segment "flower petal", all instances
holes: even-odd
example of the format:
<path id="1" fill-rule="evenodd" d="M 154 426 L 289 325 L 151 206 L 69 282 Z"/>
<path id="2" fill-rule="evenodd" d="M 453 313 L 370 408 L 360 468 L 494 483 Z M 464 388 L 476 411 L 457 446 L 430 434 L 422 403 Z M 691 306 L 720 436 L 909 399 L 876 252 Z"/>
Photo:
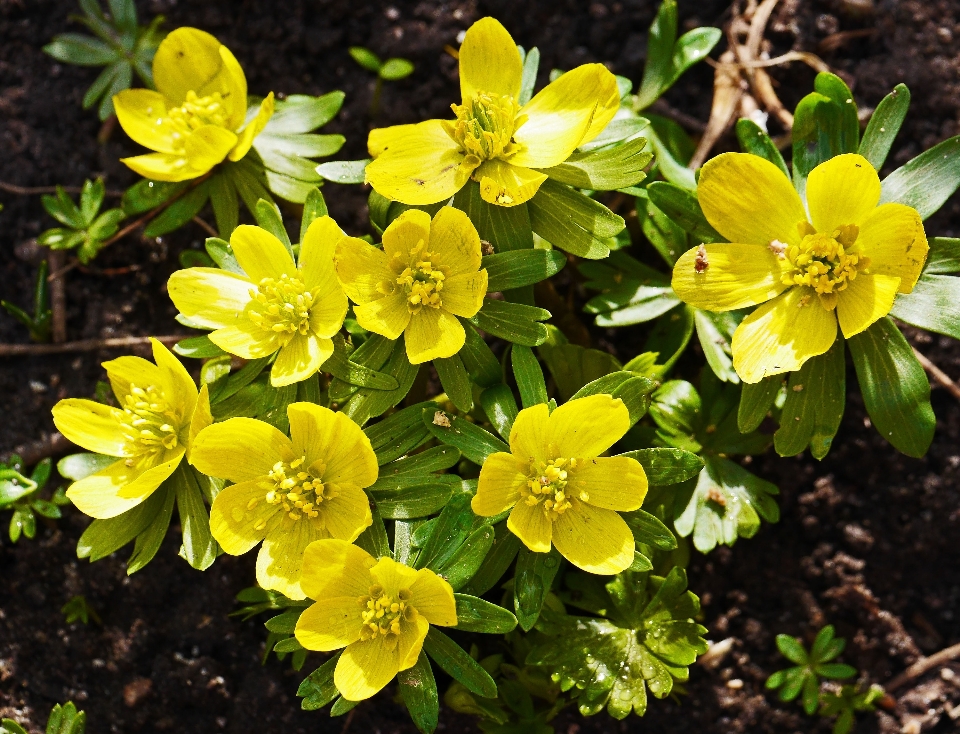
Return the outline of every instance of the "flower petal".
<path id="1" fill-rule="evenodd" d="M 674 267 L 671 285 L 679 298 L 694 307 L 719 312 L 742 308 L 764 302 L 778 295 L 788 287 L 781 282 L 782 273 L 790 263 L 787 259 L 782 260 L 765 245 L 753 244 L 705 244 L 686 251 L 678 260 Z"/>
<path id="2" fill-rule="evenodd" d="M 875 322 L 889 313 L 899 289 L 901 279 L 897 276 L 868 273 L 859 273 L 839 295 L 837 305 L 837 318 L 844 337 L 849 338 L 864 331 Z"/>
<path id="3" fill-rule="evenodd" d="M 432 253 L 433 237 L 430 215 L 426 212 L 416 209 L 407 209 L 391 222 L 384 231 L 382 237 L 383 251 L 386 257 L 387 266 L 392 270 L 402 271 L 406 266 L 410 258 L 410 253 L 418 244 L 421 240 L 428 244 L 428 248 Z"/>
<path id="4" fill-rule="evenodd" d="M 172 155 L 176 152 L 176 130 L 172 128 L 167 118 L 166 100 L 161 93 L 147 89 L 126 89 L 113 96 L 114 107 L 118 120 L 125 133 L 134 141 L 151 150 Z"/>
<path id="5" fill-rule="evenodd" d="M 200 326 L 214 329 L 234 324 L 243 314 L 244 309 L 251 299 L 249 293 L 255 286 L 246 276 L 213 268 L 194 267 L 174 272 L 168 280 L 168 293 L 178 311 L 195 323 Z"/>
<path id="6" fill-rule="evenodd" d="M 815 292 L 809 288 L 794 287 L 772 300 L 760 306 L 743 321 L 735 331 L 732 342 L 733 363 L 738 374 L 745 383 L 755 383 L 768 376 L 797 370 L 810 358 L 824 353 L 829 350 L 836 338 L 836 316 L 822 307 Z"/>
<path id="7" fill-rule="evenodd" d="M 168 401 L 174 406 L 181 408 L 186 416 L 191 416 L 196 406 L 198 391 L 196 385 L 184 366 L 170 350 L 158 340 L 151 338 L 151 344 L 155 362 L 160 369 L 163 381 L 161 385 Z"/>
<path id="8" fill-rule="evenodd" d="M 313 334 L 303 335 L 296 333 L 287 344 L 280 348 L 278 355 L 271 369 L 271 385 L 276 388 L 294 384 L 305 380 L 318 372 L 323 364 L 335 352 L 332 340 L 328 338 L 322 338 Z"/>
<path id="9" fill-rule="evenodd" d="M 571 472 L 566 495 L 578 497 L 584 502 L 596 507 L 617 511 L 632 511 L 641 507 L 648 488 L 648 481 L 642 466 L 635 459 L 620 456 L 614 457 L 593 458 L 580 461 L 576 469 Z M 580 493 L 586 493 L 586 498 Z"/>
<path id="10" fill-rule="evenodd" d="M 336 245 L 334 257 L 334 267 L 342 288 L 352 301 L 359 304 L 364 304 L 383 298 L 385 294 L 377 287 L 382 283 L 396 285 L 397 274 L 389 266 L 389 258 L 384 251 L 358 238 L 345 237 Z"/>
<path id="11" fill-rule="evenodd" d="M 190 420 L 189 433 L 189 442 L 187 446 L 188 456 L 188 461 L 192 464 L 190 453 L 197 437 L 201 431 L 213 423 L 213 419 L 209 399 L 209 392 L 207 384 L 204 384 L 199 391 L 196 406 Z"/>
<path id="12" fill-rule="evenodd" d="M 122 405 L 126 396 L 130 394 L 131 385 L 136 385 L 140 387 L 155 386 L 159 388 L 164 385 L 164 376 L 161 369 L 153 363 L 143 358 L 134 356 L 123 356 L 112 360 L 102 363 L 115 394 Z"/>
<path id="13" fill-rule="evenodd" d="M 310 312 L 310 327 L 314 333 L 327 338 L 332 337 L 341 327 L 348 308 L 348 300 L 338 280 L 334 264 L 334 255 L 337 245 L 345 236 L 335 221 L 329 216 L 323 216 L 311 223 L 301 242 L 298 266 L 306 288 L 312 291 L 317 289 Z"/>
<path id="14" fill-rule="evenodd" d="M 514 421 L 509 438 L 510 451 L 520 462 L 537 461 L 544 461 L 546 457 L 546 426 L 550 414 L 547 404 L 539 404 L 521 410 Z"/>
<path id="15" fill-rule="evenodd" d="M 401 621 L 401 632 L 398 647 L 399 667 L 401 671 L 411 668 L 416 664 L 421 652 L 424 640 L 429 630 L 430 623 L 424 615 L 419 615 L 412 621 Z"/>
<path id="16" fill-rule="evenodd" d="M 381 585 L 388 596 L 396 596 L 400 590 L 405 589 L 409 590 L 417 576 L 417 571 L 388 557 L 381 557 L 376 565 L 371 568 L 371 576 Z"/>
<path id="17" fill-rule="evenodd" d="M 457 624 L 456 604 L 452 587 L 448 582 L 429 569 L 421 569 L 417 571 L 416 578 L 410 587 L 411 597 L 411 604 L 415 607 L 419 614 L 423 615 L 430 624 L 442 626 L 453 626 Z"/>
<path id="18" fill-rule="evenodd" d="M 717 231 L 731 242 L 768 245 L 774 240 L 798 246 L 802 238 L 797 228 L 799 224 L 806 221 L 806 213 L 802 202 L 791 182 L 776 165 L 758 156 L 745 153 L 724 153 L 708 161 L 702 168 L 697 191 L 697 195 L 706 218 Z"/>
<path id="19" fill-rule="evenodd" d="M 245 417 L 236 417 L 207 427 L 198 434 L 191 451 L 191 463 L 201 472 L 213 477 L 224 478 L 237 483 L 263 478 L 268 475 L 278 461 L 289 461 L 295 458 L 292 442 L 282 433 L 267 422 Z"/>
<path id="20" fill-rule="evenodd" d="M 305 455 L 307 467 L 320 460 L 325 466 L 320 477 L 324 483 L 351 484 L 364 488 L 374 483 L 378 476 L 378 464 L 369 439 L 358 424 L 342 413 L 309 402 L 297 402 L 289 405 L 287 411 L 294 451 L 298 456 Z"/>
<path id="21" fill-rule="evenodd" d="M 529 118 L 515 131 L 514 138 L 522 147 L 511 159 L 512 165 L 536 168 L 548 168 L 564 162 L 583 141 L 591 127 L 598 103 L 607 104 L 611 89 L 617 89 L 615 76 L 601 64 L 585 64 L 565 73 L 538 93 L 521 109 L 520 114 Z"/>
<path id="22" fill-rule="evenodd" d="M 329 483 L 329 487 L 337 494 L 332 499 L 325 501 L 317 508 L 327 530 L 332 537 L 350 542 L 355 541 L 364 530 L 372 525 L 372 513 L 370 507 L 370 501 L 361 488 L 351 483 L 337 484 Z"/>
<path id="23" fill-rule="evenodd" d="M 615 574 L 624 570 L 632 564 L 634 557 L 634 538 L 625 521 L 614 511 L 574 501 L 574 506 L 562 513 L 555 522 L 553 542 L 559 552 L 569 561 L 583 570 L 597 574 Z"/>
<path id="24" fill-rule="evenodd" d="M 309 598 L 318 600 L 330 597 L 348 596 L 356 600 L 361 596 L 368 595 L 370 587 L 375 583 L 369 571 L 376 563 L 376 559 L 359 547 L 338 539 L 323 539 L 313 543 L 305 549 L 301 583 L 302 588 Z"/>
<path id="25" fill-rule="evenodd" d="M 256 573 L 257 581 L 262 588 L 277 591 L 292 599 L 299 600 L 306 597 L 300 586 L 301 571 L 305 549 L 314 541 L 329 537 L 328 533 L 317 523 L 305 517 L 295 521 L 284 515 L 281 522 L 276 524 L 265 537 L 257 558 Z"/>
<path id="26" fill-rule="evenodd" d="M 580 145 L 584 144 L 593 140 L 602 132 L 613 119 L 620 108 L 621 94 L 614 75 L 608 72 L 610 77 L 603 77 L 603 84 L 597 88 L 598 103 L 590 125 Z"/>
<path id="27" fill-rule="evenodd" d="M 174 105 L 181 105 L 191 90 L 201 97 L 219 91 L 232 110 L 238 98 L 242 98 L 244 107 L 246 103 L 246 83 L 238 63 L 228 50 L 226 55 L 221 53 L 222 44 L 213 36 L 196 28 L 182 27 L 170 32 L 158 47 L 153 63 L 153 75 L 157 90 Z M 239 69 L 240 78 L 235 77 Z"/>
<path id="28" fill-rule="evenodd" d="M 479 235 L 476 228 L 465 213 L 452 207 L 445 206 L 438 211 L 429 225 L 429 250 L 438 264 L 444 267 L 447 279 L 458 275 L 476 273 L 481 265 L 482 247 Z M 387 251 L 386 232 L 384 232 L 384 246 Z"/>
<path id="29" fill-rule="evenodd" d="M 226 46 L 221 45 L 219 50 L 222 66 L 220 73 L 209 82 L 201 86 L 197 94 L 202 96 L 218 92 L 222 95 L 224 105 L 228 111 L 228 117 L 225 124 L 231 130 L 239 130 L 245 121 L 248 106 L 247 91 L 247 84 L 243 70 L 237 59 Z"/>
<path id="30" fill-rule="evenodd" d="M 550 551 L 553 532 L 553 525 L 540 504 L 531 506 L 519 501 L 514 507 L 507 519 L 508 529 L 521 540 L 530 551 L 546 553 Z"/>
<path id="31" fill-rule="evenodd" d="M 864 157 L 858 154 L 849 153 L 836 156 L 816 166 L 809 174 L 806 186 L 806 193 L 811 222 L 818 232 L 831 233 L 842 225 L 859 224 L 877 207 L 881 193 L 881 184 L 876 171 Z"/>
<path id="32" fill-rule="evenodd" d="M 206 125 L 195 130 L 186 137 L 184 144 L 184 155 L 191 169 L 205 173 L 224 160 L 237 143 L 237 135 L 222 127 L 211 125 Z"/>
<path id="33" fill-rule="evenodd" d="M 457 316 L 468 318 L 474 316 L 481 309 L 488 287 L 488 275 L 486 269 L 477 272 L 460 274 L 445 280 L 442 295 L 442 308 Z"/>
<path id="34" fill-rule="evenodd" d="M 230 243 L 237 261 L 254 285 L 259 284 L 262 279 L 267 278 L 276 279 L 285 274 L 291 277 L 298 275 L 296 267 L 288 250 L 274 235 L 259 227 L 251 225 L 240 225 L 231 234 Z"/>
<path id="35" fill-rule="evenodd" d="M 252 145 L 254 140 L 263 130 L 272 116 L 275 108 L 274 96 L 271 91 L 261 102 L 256 117 L 247 124 L 240 133 L 236 143 L 229 155 L 230 161 L 239 161 L 246 155 Z"/>
<path id="36" fill-rule="evenodd" d="M 376 128 L 371 130 L 368 136 L 368 152 L 371 158 L 377 158 L 387 149 L 395 147 L 409 136 L 416 136 L 420 134 L 417 128 L 418 123 L 391 126 L 386 128 Z"/>
<path id="37" fill-rule="evenodd" d="M 120 420 L 122 412 L 115 408 L 85 399 L 70 398 L 58 401 L 52 411 L 55 426 L 69 441 L 89 451 L 116 457 L 128 457 L 132 455 L 128 449 L 126 439 L 121 429 Z"/>
<path id="38" fill-rule="evenodd" d="M 296 638 L 305 649 L 327 652 L 339 649 L 359 640 L 363 624 L 360 605 L 356 596 L 341 596 L 343 597 L 323 598 L 302 612 L 297 622 L 295 632 Z"/>
<path id="39" fill-rule="evenodd" d="M 396 676 L 400 669 L 399 644 L 391 649 L 386 646 L 383 637 L 378 636 L 368 640 L 355 642 L 347 646 L 337 662 L 334 674 L 334 682 L 337 689 L 345 699 L 352 701 L 361 701 L 371 697 L 382 689 Z"/>
<path id="40" fill-rule="evenodd" d="M 104 469 L 72 484 L 67 491 L 67 496 L 81 512 L 97 519 L 107 519 L 118 516 L 138 505 L 153 493 L 176 469 L 184 454 L 183 446 L 174 451 L 165 453 L 161 462 L 156 464 L 137 463 L 133 466 L 127 466 L 125 460 L 118 461 Z"/>
<path id="41" fill-rule="evenodd" d="M 901 278 L 900 293 L 911 292 L 921 273 L 929 249 L 920 215 L 915 209 L 898 203 L 888 203 L 875 208 L 861 223 L 857 243 L 862 249 L 863 254 L 870 258 L 870 272 L 879 275 L 889 275 Z"/>
<path id="42" fill-rule="evenodd" d="M 630 427 L 629 411 L 621 400 L 602 393 L 569 401 L 552 412 L 547 423 L 545 434 L 548 458 L 594 458 L 603 453 L 626 434 Z"/>
<path id="43" fill-rule="evenodd" d="M 407 358 L 415 365 L 434 359 L 450 357 L 459 352 L 465 342 L 465 334 L 464 327 L 456 317 L 442 308 L 423 307 L 418 314 L 412 314 L 405 332 Z"/>
<path id="44" fill-rule="evenodd" d="M 411 205 L 427 205 L 447 200 L 464 186 L 473 169 L 463 164 L 464 157 L 457 145 L 447 133 L 440 120 L 429 120 L 413 126 L 410 130 L 407 125 L 392 138 L 389 133 L 392 127 L 381 131 L 377 144 L 383 152 L 365 168 L 365 182 L 371 184 L 376 191 L 385 197 Z"/>
<path id="45" fill-rule="evenodd" d="M 530 200 L 537 192 L 540 186 L 547 178 L 546 174 L 499 159 L 494 159 L 483 162 L 475 173 L 480 182 L 481 198 L 488 203 L 507 207 L 516 206 Z"/>
<path id="46" fill-rule="evenodd" d="M 122 158 L 121 161 L 137 174 L 150 180 L 168 182 L 179 182 L 194 179 L 209 171 L 212 166 L 206 167 L 194 167 L 191 162 L 182 154 L 153 153 L 132 157 Z"/>
<path id="47" fill-rule="evenodd" d="M 210 511 L 210 531 L 214 538 L 226 553 L 237 556 L 244 554 L 260 543 L 274 526 L 280 522 L 283 511 L 280 505 L 271 504 L 265 501 L 265 495 L 273 485 L 272 481 L 261 479 L 241 482 L 227 487 L 216 496 Z"/>
<path id="48" fill-rule="evenodd" d="M 521 497 L 520 489 L 527 480 L 523 470 L 529 465 L 510 453 L 497 452 L 488 456 L 481 467 L 476 494 L 471 501 L 471 506 L 475 514 L 485 517 L 491 517 L 497 515 L 513 506 Z"/>
<path id="49" fill-rule="evenodd" d="M 208 338 L 217 346 L 229 353 L 245 359 L 257 359 L 270 356 L 280 348 L 279 334 L 261 329 L 246 318 L 241 318 L 236 323 L 216 330 L 208 334 Z"/>
<path id="50" fill-rule="evenodd" d="M 397 340 L 407 327 L 411 320 L 411 315 L 405 298 L 402 292 L 397 292 L 391 295 L 360 305 L 355 305 L 354 314 L 360 326 L 368 330 L 392 340 Z"/>
<path id="51" fill-rule="evenodd" d="M 519 52 L 513 39 L 501 23 L 492 17 L 485 17 L 475 22 L 467 31 L 459 51 L 459 67 L 461 95 L 465 105 L 480 93 L 517 97 L 520 91 L 523 71 Z"/>

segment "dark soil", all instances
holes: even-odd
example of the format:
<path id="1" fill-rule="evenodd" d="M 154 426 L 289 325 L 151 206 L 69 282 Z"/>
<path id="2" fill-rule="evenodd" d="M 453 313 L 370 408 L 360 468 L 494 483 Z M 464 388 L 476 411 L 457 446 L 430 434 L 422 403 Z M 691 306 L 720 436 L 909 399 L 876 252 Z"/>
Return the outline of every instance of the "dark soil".
<path id="1" fill-rule="evenodd" d="M 751 539 L 691 560 L 689 585 L 701 597 L 710 640 L 733 640 L 730 652 L 710 666 L 694 665 L 686 697 L 651 702 L 646 718 L 617 723 L 603 714 L 587 720 L 565 711 L 555 722 L 560 732 L 827 732 L 830 726 L 763 691 L 763 681 L 783 664 L 773 640 L 780 631 L 808 638 L 828 622 L 850 641 L 843 660 L 857 666 L 868 680 L 884 684 L 918 658 L 960 641 L 960 568 L 955 547 L 960 519 L 960 406 L 943 389 L 932 391 L 939 429 L 929 456 L 919 461 L 898 455 L 869 425 L 858 394 L 852 392 L 838 441 L 827 459 L 757 457 L 750 469 L 780 486 L 782 519 Z M 274 659 L 260 667 L 264 631 L 259 621 L 243 623 L 227 617 L 237 591 L 253 582 L 253 557 L 224 557 L 201 578 L 175 555 L 179 542 L 173 532 L 149 569 L 127 578 L 121 553 L 89 567 L 73 551 L 87 520 L 73 510 L 63 520 L 40 527 L 37 538 L 12 546 L 0 535 L 0 715 L 20 719 L 39 732 L 52 704 L 72 699 L 88 711 L 89 731 L 266 732 L 341 731 L 345 721 L 301 711 L 295 692 L 301 676 Z M 346 159 L 363 157 L 372 79 L 346 55 L 351 44 L 414 60 L 418 69 L 410 78 L 385 88 L 377 126 L 443 116 L 457 96 L 455 61 L 442 49 L 475 19 L 489 13 L 501 19 L 520 43 L 542 49 L 542 71 L 602 60 L 617 73 L 639 80 L 654 0 L 611 2 L 402 2 L 155 0 L 138 4 L 143 14 L 166 14 L 168 28 L 192 24 L 216 34 L 241 59 L 253 94 L 347 92 L 346 106 L 326 131 L 347 133 Z M 914 104 L 888 165 L 895 166 L 957 131 L 960 108 L 960 6 L 953 1 L 782 0 L 770 23 L 771 56 L 793 48 L 817 52 L 822 39 L 838 31 L 876 29 L 821 55 L 851 83 L 861 106 L 872 107 L 897 81 L 909 84 Z M 134 179 L 116 159 L 134 150 L 118 129 L 104 146 L 97 143 L 98 121 L 79 104 L 96 71 L 56 64 L 39 50 L 56 33 L 78 29 L 66 20 L 76 9 L 74 0 L 0 0 L 0 181 L 26 186 L 80 185 L 87 176 L 104 175 L 109 189 L 121 189 Z M 161 241 L 127 237 L 66 279 L 69 339 L 179 333 L 164 285 L 181 249 L 201 247 L 203 230 L 193 225 Z M 104 361 L 117 352 L 7 359 L 0 369 L 0 453 L 53 431 L 48 411 L 60 397 L 92 395 Z M 860 732 L 954 732 L 960 708 L 960 663 L 954 663 L 896 690 L 880 713 L 860 716 Z M 43 257 L 30 239 L 52 225 L 36 197 L 1 193 L 2 298 L 28 304 L 37 261 Z M 390 688 L 348 720 L 352 731 L 413 732 Z M 713 71 L 702 64 L 665 97 L 672 106 L 705 121 L 709 113 Z M 330 185 L 324 189 L 333 216 L 352 234 L 366 231 L 365 191 Z M 946 372 L 960 378 L 960 345 L 910 330 L 911 341 Z M 771 71 L 788 108 L 812 87 L 813 72 L 797 65 Z M 726 21 L 726 2 L 682 2 L 684 28 Z M 65 625 L 59 608 L 76 593 L 86 596 L 103 623 Z M 930 236 L 960 233 L 960 201 L 954 199 L 926 224 Z M 25 342 L 26 331 L 5 315 L 0 316 L 0 342 Z M 635 334 L 627 331 L 602 335 L 624 357 L 630 358 Z M 477 731 L 471 719 L 443 710 L 440 727 Z"/>

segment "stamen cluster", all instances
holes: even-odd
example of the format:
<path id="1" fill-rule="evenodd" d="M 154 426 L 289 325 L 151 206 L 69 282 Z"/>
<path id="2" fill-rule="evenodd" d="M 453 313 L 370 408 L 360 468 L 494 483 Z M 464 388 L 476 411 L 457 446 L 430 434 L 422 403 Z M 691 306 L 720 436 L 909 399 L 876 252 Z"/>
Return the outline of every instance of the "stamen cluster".
<path id="1" fill-rule="evenodd" d="M 400 590 L 395 598 L 387 594 L 381 585 L 376 584 L 370 587 L 368 596 L 359 597 L 358 602 L 361 608 L 361 616 L 363 623 L 360 639 L 367 640 L 380 636 L 384 637 L 388 647 L 392 649 L 397 643 L 401 631 L 400 627 L 401 621 L 414 621 L 417 616 L 417 610 L 410 604 L 411 592 L 405 589 Z"/>
<path id="2" fill-rule="evenodd" d="M 441 292 L 444 286 L 445 274 L 432 263 L 433 254 L 427 251 L 425 242 L 421 240 L 410 252 L 409 266 L 404 269 L 396 279 L 396 283 L 405 289 L 407 297 L 408 307 L 412 313 L 418 313 L 424 305 L 437 309 L 442 306 Z"/>
<path id="3" fill-rule="evenodd" d="M 557 458 L 543 462 L 532 462 L 527 477 L 527 481 L 521 492 L 527 505 L 532 506 L 541 504 L 544 512 L 550 520 L 555 520 L 572 505 L 566 491 L 571 472 L 577 468 L 578 459 Z M 590 498 L 586 492 L 580 492 L 579 499 L 586 501 Z"/>
<path id="4" fill-rule="evenodd" d="M 135 456 L 140 456 L 175 449 L 179 442 L 178 436 L 181 419 L 168 403 L 160 389 L 152 385 L 144 388 L 131 384 L 129 393 L 124 398 L 123 412 L 119 417 L 123 433 L 127 441 L 127 451 Z M 132 458 L 126 460 L 127 466 L 132 466 L 134 462 Z"/>
<path id="5" fill-rule="evenodd" d="M 842 226 L 830 233 L 815 233 L 807 224 L 801 244 L 787 247 L 783 254 L 794 267 L 783 275 L 781 281 L 785 285 L 811 286 L 820 297 L 825 308 L 832 309 L 836 304 L 836 294 L 845 290 L 856 277 L 858 272 L 870 268 L 870 259 L 855 251 L 859 228 L 854 225 Z"/>
<path id="6" fill-rule="evenodd" d="M 449 135 L 458 143 L 468 159 L 464 164 L 477 166 L 483 161 L 497 158 L 506 159 L 515 154 L 520 147 L 513 138 L 516 131 L 526 120 L 526 116 L 519 116 L 520 107 L 511 95 L 500 96 L 481 92 L 474 97 L 470 104 L 450 105 L 457 119 L 446 128 Z"/>
<path id="7" fill-rule="evenodd" d="M 310 310 L 314 303 L 314 292 L 308 291 L 300 277 L 283 274 L 278 279 L 266 277 L 261 280 L 257 288 L 249 290 L 251 301 L 247 309 L 248 318 L 261 329 L 274 332 L 289 340 L 295 334 L 307 335 L 309 332 Z"/>
<path id="8" fill-rule="evenodd" d="M 274 482 L 274 488 L 267 492 L 264 499 L 269 504 L 282 505 L 284 512 L 293 520 L 298 520 L 304 517 L 314 519 L 319 517 L 319 506 L 324 500 L 329 501 L 336 496 L 335 490 L 325 484 L 317 477 L 322 474 L 324 466 L 315 464 L 307 470 L 302 469 L 306 457 L 302 457 L 291 462 L 277 461 L 267 477 Z M 255 498 L 250 500 L 247 509 L 252 509 L 260 502 Z M 261 520 L 260 530 L 265 524 L 265 520 Z"/>
<path id="9" fill-rule="evenodd" d="M 177 151 L 183 151 L 186 136 L 203 126 L 212 125 L 225 128 L 227 117 L 221 94 L 217 92 L 200 98 L 194 91 L 189 91 L 182 106 L 167 110 L 168 121 L 175 130 L 173 136 Z"/>

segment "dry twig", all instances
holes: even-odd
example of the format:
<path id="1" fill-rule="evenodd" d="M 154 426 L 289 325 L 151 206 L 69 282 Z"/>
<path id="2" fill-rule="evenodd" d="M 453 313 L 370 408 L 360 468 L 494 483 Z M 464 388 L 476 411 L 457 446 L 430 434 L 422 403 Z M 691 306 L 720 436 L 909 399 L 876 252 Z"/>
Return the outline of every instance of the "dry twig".
<path id="1" fill-rule="evenodd" d="M 883 686 L 889 692 L 902 686 L 921 676 L 927 672 L 952 660 L 960 657 L 960 642 L 932 655 L 921 659 L 912 665 L 905 671 Z"/>
<path id="2" fill-rule="evenodd" d="M 151 337 L 117 337 L 118 338 L 92 339 L 54 344 L 0 344 L 0 357 L 34 356 L 106 349 L 121 348 L 145 345 L 149 343 Z M 185 338 L 185 335 L 166 335 L 153 338 L 165 344 L 174 343 Z"/>
<path id="3" fill-rule="evenodd" d="M 57 190 L 57 186 L 29 187 L 24 187 L 9 183 L 0 181 L 0 190 L 16 195 L 28 196 L 50 194 L 55 194 Z M 82 191 L 82 187 L 70 186 L 61 187 L 66 193 L 73 194 L 80 194 Z M 124 192 L 116 190 L 106 190 L 105 195 L 109 197 L 119 198 L 123 196 Z"/>
<path id="4" fill-rule="evenodd" d="M 955 398 L 960 400 L 960 387 L 945 373 L 935 364 L 915 348 L 913 348 L 914 354 L 921 365 L 938 384 L 943 387 Z"/>
<path id="5" fill-rule="evenodd" d="M 50 306 L 52 314 L 51 319 L 51 336 L 53 343 L 64 343 L 67 337 L 66 328 L 66 297 L 65 284 L 62 277 L 49 276 L 48 280 L 49 286 Z M 49 257 L 49 267 L 54 273 L 63 270 L 64 255 L 63 251 L 51 250 Z"/>

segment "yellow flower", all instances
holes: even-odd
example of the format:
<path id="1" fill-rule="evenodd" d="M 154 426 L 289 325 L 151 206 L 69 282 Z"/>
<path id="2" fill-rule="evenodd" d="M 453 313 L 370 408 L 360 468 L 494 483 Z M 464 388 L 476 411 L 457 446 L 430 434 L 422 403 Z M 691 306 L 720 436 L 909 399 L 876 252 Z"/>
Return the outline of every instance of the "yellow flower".
<path id="1" fill-rule="evenodd" d="M 448 200 L 472 178 L 480 183 L 481 196 L 489 203 L 512 207 L 530 200 L 547 177 L 541 170 L 562 164 L 577 147 L 595 138 L 617 113 L 620 96 L 614 75 L 601 64 L 586 64 L 569 71 L 537 94 L 521 108 L 517 101 L 522 81 L 522 62 L 514 40 L 498 21 L 488 17 L 475 22 L 467 32 L 459 52 L 462 105 L 452 105 L 456 120 L 430 120 L 417 124 L 371 130 L 368 142 L 369 153 L 375 160 L 366 167 L 366 180 L 381 195 L 411 205 L 425 205 Z"/>
<path id="2" fill-rule="evenodd" d="M 479 235 L 467 215 L 452 207 L 442 207 L 433 220 L 423 211 L 411 209 L 400 215 L 384 230 L 382 250 L 356 238 L 343 238 L 337 246 L 334 259 L 337 275 L 346 293 L 356 304 L 354 311 L 358 322 L 363 328 L 394 340 L 405 334 L 407 356 L 412 364 L 454 356 L 465 344 L 465 330 L 457 317 L 470 318 L 479 311 L 487 290 L 487 270 L 479 270 L 482 255 Z"/>
<path id="3" fill-rule="evenodd" d="M 263 421 L 237 417 L 208 427 L 196 437 L 190 461 L 202 473 L 236 482 L 218 494 L 211 509 L 210 531 L 226 553 L 241 556 L 263 541 L 257 560 L 257 581 L 263 588 L 276 590 L 295 600 L 305 598 L 299 582 L 304 551 L 315 539 L 332 538 L 352 542 L 373 522 L 368 498 L 362 490 L 377 481 L 378 463 L 369 440 L 357 424 L 344 415 L 311 403 L 293 403 L 287 408 L 291 438 Z"/>
<path id="4" fill-rule="evenodd" d="M 333 265 L 334 246 L 345 235 L 328 215 L 311 223 L 301 243 L 299 265 L 295 265 L 289 251 L 276 237 L 259 227 L 242 225 L 235 230 L 230 241 L 235 257 L 246 275 L 210 268 L 191 268 L 175 272 L 168 281 L 168 293 L 180 312 L 200 327 L 214 329 L 209 336 L 212 342 L 229 353 L 248 359 L 263 358 L 280 350 L 271 370 L 271 384 L 278 387 L 302 381 L 316 373 L 333 352 L 332 336 L 339 332 L 349 304 L 337 280 Z"/>
<path id="5" fill-rule="evenodd" d="M 640 509 L 648 487 L 645 472 L 637 460 L 626 457 L 599 457 L 630 429 L 629 413 L 623 402 L 608 395 L 596 395 L 573 400 L 550 412 L 546 403 L 521 410 L 516 419 L 509 437 L 510 453 L 492 453 L 482 466 L 472 508 L 479 516 L 492 517 L 513 508 L 507 520 L 508 527 L 531 551 L 549 552 L 552 544 L 571 563 L 590 573 L 615 574 L 630 566 L 634 558 L 634 537 L 618 512 Z"/>
<path id="6" fill-rule="evenodd" d="M 303 562 L 302 586 L 306 595 L 317 602 L 302 612 L 295 630 L 296 639 L 307 649 L 329 652 L 346 647 L 335 668 L 334 683 L 345 700 L 358 701 L 371 697 L 389 683 L 399 671 L 411 668 L 417 660 L 430 625 L 453 626 L 457 624 L 456 606 L 452 588 L 446 581 L 428 569 L 415 570 L 386 557 L 376 560 L 363 549 L 339 540 L 319 540 L 307 547 Z"/>
<path id="7" fill-rule="evenodd" d="M 879 204 L 882 188 L 877 174 L 868 161 L 858 154 L 839 155 L 812 169 L 806 183 L 806 206 L 785 175 L 773 164 L 752 154 L 726 153 L 704 164 L 698 186 L 698 197 L 708 222 L 731 243 L 702 245 L 685 253 L 674 266 L 672 286 L 680 298 L 693 306 L 714 311 L 725 311 L 762 304 L 739 325 L 732 340 L 733 363 L 743 382 L 756 383 L 766 376 L 798 370 L 806 360 L 829 351 L 836 338 L 837 322 L 845 339 L 860 333 L 890 311 L 897 293 L 910 293 L 921 273 L 928 247 L 920 215 L 915 209 L 898 203 Z"/>
<path id="8" fill-rule="evenodd" d="M 273 113 L 274 101 L 272 92 L 262 101 L 257 115 L 245 125 L 247 109 L 247 85 L 244 73 L 234 55 L 212 35 L 194 28 L 179 28 L 170 33 L 158 47 L 153 63 L 153 75 L 157 90 L 135 89 L 124 90 L 113 97 L 117 118 L 124 131 L 136 142 L 156 152 L 121 160 L 137 173 L 151 180 L 178 182 L 200 177 L 228 157 L 232 162 L 242 159 Z"/>
<path id="9" fill-rule="evenodd" d="M 59 401 L 52 411 L 55 426 L 69 440 L 89 451 L 119 458 L 115 463 L 71 485 L 66 494 L 83 513 L 99 519 L 112 518 L 133 508 L 145 500 L 173 473 L 186 453 L 191 451 L 196 435 L 212 422 L 206 385 L 199 391 L 180 361 L 160 342 L 151 339 L 156 365 L 140 357 L 124 356 L 103 364 L 120 408 L 115 408 L 85 399 L 67 399 Z"/>

